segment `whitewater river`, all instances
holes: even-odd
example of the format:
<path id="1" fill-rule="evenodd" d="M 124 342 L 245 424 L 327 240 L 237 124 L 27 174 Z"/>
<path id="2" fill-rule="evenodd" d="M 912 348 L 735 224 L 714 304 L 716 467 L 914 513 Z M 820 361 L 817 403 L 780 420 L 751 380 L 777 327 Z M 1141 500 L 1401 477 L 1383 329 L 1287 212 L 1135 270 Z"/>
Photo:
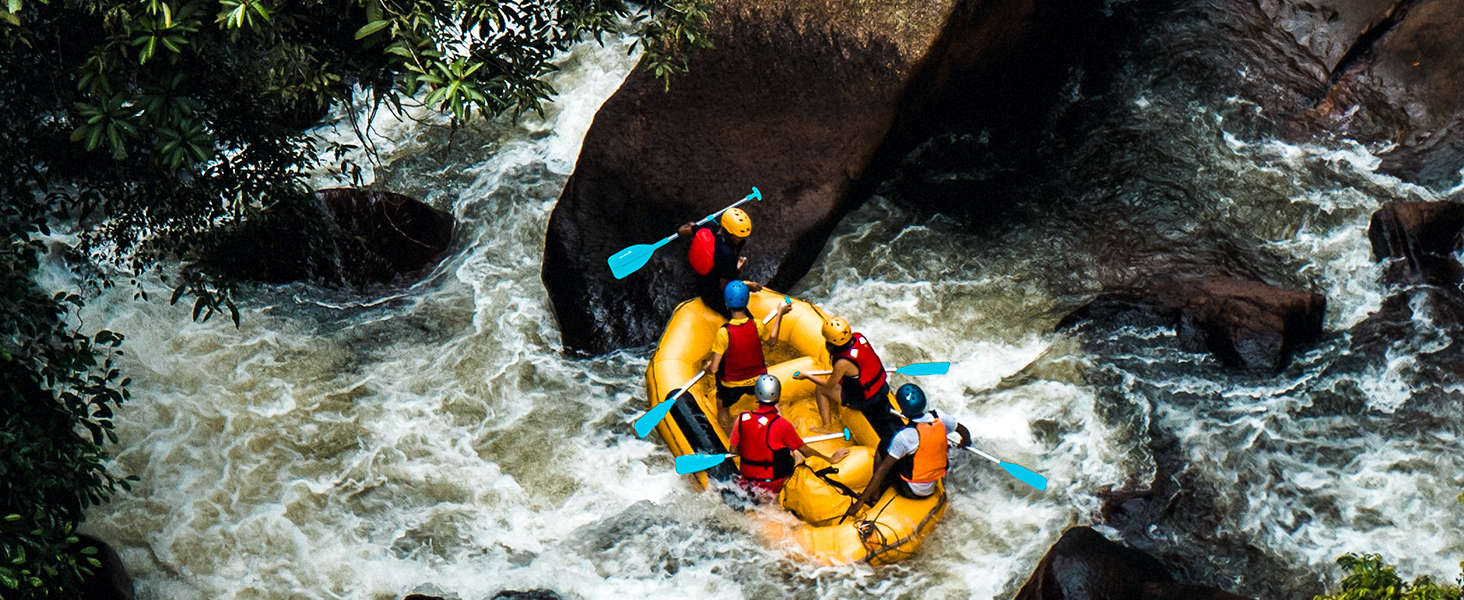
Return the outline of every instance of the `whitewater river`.
<path id="1" fill-rule="evenodd" d="M 1133 331 L 1102 345 L 1051 332 L 1056 320 L 1106 283 L 1139 276 L 1114 266 L 1113 252 L 1145 253 L 1125 240 L 1193 238 L 1201 250 L 1237 242 L 1265 260 L 1266 275 L 1328 296 L 1327 329 L 1341 332 L 1379 306 L 1383 290 L 1364 235 L 1370 213 L 1387 198 L 1432 199 L 1432 194 L 1371 172 L 1377 164 L 1367 148 L 1326 149 L 1288 145 L 1229 128 L 1244 104 L 1211 110 L 1149 98 L 1138 85 L 1126 101 L 1129 125 L 1174 144 L 1148 150 L 1194 166 L 1179 200 L 1130 199 L 982 228 L 910 210 L 892 184 L 842 222 L 816 265 L 792 293 L 850 318 L 896 365 L 916 360 L 952 360 L 952 374 L 921 380 L 937 406 L 960 416 L 986 450 L 1047 475 L 1048 491 L 1032 491 L 973 455 L 954 458 L 950 511 L 918 557 L 892 567 L 817 567 L 761 541 L 754 518 L 725 507 L 715 494 L 693 492 L 656 438 L 637 440 L 629 424 L 647 405 L 640 396 L 650 347 L 589 359 L 566 358 L 540 276 L 543 230 L 595 111 L 633 67 L 622 40 L 575 47 L 552 82 L 561 94 L 544 116 L 476 125 L 458 131 L 379 115 L 373 125 L 382 163 L 366 173 L 372 187 L 413 195 L 452 212 L 462 228 L 450 255 L 424 282 L 373 301 L 303 285 L 249 288 L 239 329 L 224 319 L 194 324 L 159 284 L 151 302 L 131 301 L 125 290 L 89 303 L 83 327 L 124 331 L 133 399 L 119 411 L 116 469 L 142 478 L 133 490 L 90 512 L 86 528 L 116 545 L 146 600 L 343 598 L 387 600 L 418 590 L 480 600 L 504 589 L 550 589 L 568 598 L 1010 598 L 1065 527 L 1095 522 L 1102 490 L 1150 485 L 1163 456 L 1181 463 L 1209 513 L 1176 515 L 1172 523 L 1200 521 L 1207 541 L 1193 548 L 1184 525 L 1153 527 L 1151 549 L 1236 592 L 1296 597 L 1338 577 L 1330 561 L 1345 551 L 1381 551 L 1399 563 L 1401 572 L 1452 579 L 1464 551 L 1459 428 L 1376 427 L 1409 398 L 1413 347 L 1403 343 L 1383 363 L 1332 369 L 1348 351 L 1344 334 L 1331 335 L 1277 378 L 1230 374 L 1206 355 L 1164 349 L 1164 332 Z M 1354 398 L 1368 418 L 1313 407 L 1321 392 Z M 315 185 L 340 184 L 322 173 Z"/>

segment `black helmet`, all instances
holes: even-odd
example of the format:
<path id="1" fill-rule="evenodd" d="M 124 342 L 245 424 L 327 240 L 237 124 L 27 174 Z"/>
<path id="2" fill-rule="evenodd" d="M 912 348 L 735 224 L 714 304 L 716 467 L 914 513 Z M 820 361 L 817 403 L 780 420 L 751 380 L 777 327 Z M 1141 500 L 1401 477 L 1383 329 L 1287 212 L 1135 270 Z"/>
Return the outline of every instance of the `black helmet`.
<path id="1" fill-rule="evenodd" d="M 926 410 L 927 402 L 924 392 L 916 384 L 908 383 L 901 386 L 896 393 L 896 401 L 902 414 L 909 419 L 917 417 Z"/>

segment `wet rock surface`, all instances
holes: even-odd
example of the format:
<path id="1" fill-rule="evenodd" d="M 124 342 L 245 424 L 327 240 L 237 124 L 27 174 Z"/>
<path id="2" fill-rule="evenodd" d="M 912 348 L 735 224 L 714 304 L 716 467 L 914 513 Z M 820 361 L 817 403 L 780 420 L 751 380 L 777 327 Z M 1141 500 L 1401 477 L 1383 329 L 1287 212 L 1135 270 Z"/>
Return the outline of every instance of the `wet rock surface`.
<path id="1" fill-rule="evenodd" d="M 605 259 L 629 245 L 654 242 L 674 232 L 677 226 L 718 210 L 759 187 L 765 200 L 745 207 L 754 223 L 743 276 L 785 290 L 808 270 L 838 219 L 878 180 L 871 173 L 895 164 L 915 141 L 908 133 L 918 129 L 923 109 L 949 81 L 984 64 L 1024 32 L 1031 3 L 1013 0 L 975 4 L 948 0 L 918 0 L 878 6 L 803 0 L 719 2 L 710 31 L 715 48 L 695 57 L 689 73 L 674 78 L 668 91 L 652 75 L 638 69 L 600 109 L 550 221 L 546 238 L 543 278 L 568 349 L 592 353 L 654 342 L 675 304 L 694 295 L 685 241 L 663 247 L 647 265 L 621 281 L 613 278 Z"/>
<path id="2" fill-rule="evenodd" d="M 1144 552 L 1115 543 L 1088 527 L 1075 527 L 1066 531 L 1042 559 L 1027 582 L 1015 596 L 1015 600 L 1149 600 L 1186 598 L 1190 599 L 1237 600 L 1244 597 L 1213 588 L 1176 582 L 1162 563 Z"/>
<path id="3" fill-rule="evenodd" d="M 441 259 L 451 243 L 454 224 L 452 216 L 423 202 L 399 194 L 339 188 L 317 191 L 313 205 L 275 205 L 256 218 L 221 232 L 202 262 L 207 269 L 230 278 L 275 283 L 304 281 L 335 287 L 350 287 L 360 289 L 411 282 Z"/>
<path id="4" fill-rule="evenodd" d="M 96 557 L 103 565 L 99 568 L 94 569 L 93 573 L 82 580 L 75 597 L 78 600 L 135 600 L 135 587 L 133 579 L 126 569 L 117 551 L 101 539 L 85 534 L 79 534 L 80 546 L 95 546 L 99 551 Z"/>
<path id="5" fill-rule="evenodd" d="M 1085 329 L 1097 334 L 1122 327 L 1167 327 L 1176 330 L 1178 343 L 1188 351 L 1209 350 L 1227 365 L 1254 371 L 1278 372 L 1297 348 L 1320 337 L 1326 301 L 1320 294 L 1279 288 L 1260 282 L 1234 278 L 1214 277 L 1196 280 L 1163 282 L 1141 291 L 1101 296 L 1062 319 L 1056 327 L 1061 330 L 1085 324 Z"/>
<path id="6" fill-rule="evenodd" d="M 1404 202 L 1387 204 L 1373 214 L 1368 231 L 1374 258 L 1389 261 L 1387 279 L 1390 284 L 1405 284 L 1425 283 L 1443 286 L 1458 285 L 1464 272 L 1454 255 L 1464 242 L 1464 204 L 1442 201 L 1432 202 Z"/>

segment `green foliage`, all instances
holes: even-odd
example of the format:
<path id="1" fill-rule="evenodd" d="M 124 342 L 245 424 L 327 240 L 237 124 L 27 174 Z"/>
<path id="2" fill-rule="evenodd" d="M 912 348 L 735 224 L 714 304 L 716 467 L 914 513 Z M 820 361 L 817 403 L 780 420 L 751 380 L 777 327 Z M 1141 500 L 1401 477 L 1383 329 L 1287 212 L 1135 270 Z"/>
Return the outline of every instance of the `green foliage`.
<path id="1" fill-rule="evenodd" d="M 1348 553 L 1338 558 L 1336 563 L 1350 573 L 1342 581 L 1339 593 L 1317 597 L 1313 600 L 1461 600 L 1464 596 L 1459 587 L 1434 583 L 1428 576 L 1422 576 L 1409 583 L 1403 581 L 1396 573 L 1395 567 L 1384 563 L 1380 555 L 1372 554 L 1360 556 Z"/>
<path id="2" fill-rule="evenodd" d="M 87 506 L 107 501 L 118 487 L 127 488 L 129 482 L 108 472 L 105 444 L 117 442 L 112 420 L 114 408 L 128 398 L 128 383 L 114 365 L 123 337 L 105 329 L 89 336 L 75 332 L 75 312 L 83 305 L 80 295 L 61 292 L 48 296 L 32 279 L 46 245 L 36 238 L 49 233 L 44 202 L 27 193 L 40 185 L 40 173 L 19 163 L 0 163 L 0 236 L 0 449 L 0 554 L 0 598 L 51 597 L 69 588 L 99 564 L 94 547 L 84 546 L 73 533 Z"/>

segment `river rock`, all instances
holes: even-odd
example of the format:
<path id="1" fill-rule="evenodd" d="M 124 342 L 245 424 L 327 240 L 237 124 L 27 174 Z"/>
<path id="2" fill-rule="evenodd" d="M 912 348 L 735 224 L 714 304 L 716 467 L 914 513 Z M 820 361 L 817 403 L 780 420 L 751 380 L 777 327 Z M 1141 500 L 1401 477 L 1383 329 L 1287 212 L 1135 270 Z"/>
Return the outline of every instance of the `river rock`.
<path id="1" fill-rule="evenodd" d="M 1274 107 L 1282 114 L 1296 115 L 1295 125 L 1312 133 L 1347 138 L 1380 147 L 1381 170 L 1426 185 L 1445 186 L 1457 184 L 1464 161 L 1464 96 L 1457 91 L 1464 87 L 1464 36 L 1458 35 L 1458 25 L 1464 12 L 1464 0 L 1263 0 L 1255 5 L 1304 50 L 1301 60 L 1272 63 L 1280 68 L 1305 71 L 1314 79 L 1317 91 L 1307 95 L 1311 105 Z"/>
<path id="2" fill-rule="evenodd" d="M 1225 600 L 1239 600 L 1244 597 L 1213 588 L 1175 582 L 1163 564 L 1148 554 L 1110 541 L 1089 527 L 1075 527 L 1066 531 L 1041 560 L 1029 579 L 1015 596 L 1015 600 L 1158 600 L 1162 599 Z"/>
<path id="3" fill-rule="evenodd" d="M 119 554 L 107 543 L 91 535 L 80 534 L 80 547 L 95 546 L 99 551 L 96 557 L 102 564 L 101 568 L 94 569 L 93 573 L 82 580 L 75 597 L 78 600 L 135 600 L 135 587 L 133 579 L 126 569 Z"/>
<path id="4" fill-rule="evenodd" d="M 708 34 L 715 47 L 696 55 L 687 74 L 674 77 L 668 90 L 645 69 L 637 69 L 599 110 L 548 226 L 542 275 L 568 350 L 596 353 L 654 342 L 675 305 L 695 295 L 684 241 L 662 248 L 645 267 L 621 281 L 613 278 L 605 259 L 629 245 L 653 242 L 672 233 L 677 226 L 714 212 L 759 188 L 764 200 L 745 207 L 754 222 L 744 277 L 787 290 L 811 265 L 837 221 L 879 179 L 872 174 L 894 165 L 917 140 L 911 135 L 930 101 L 954 79 L 996 56 L 1028 29 L 1031 1 L 902 0 L 877 4 L 812 0 L 727 0 L 718 2 Z"/>
<path id="5" fill-rule="evenodd" d="M 1443 286 L 1452 286 L 1461 282 L 1461 267 L 1455 256 L 1464 240 L 1464 204 L 1442 201 L 1432 202 L 1395 202 L 1386 204 L 1372 215 L 1368 235 L 1375 259 L 1390 261 L 1387 277 L 1390 283 L 1401 284 L 1428 283 Z"/>
<path id="6" fill-rule="evenodd" d="M 397 193 L 337 188 L 317 191 L 314 196 L 336 223 L 363 244 L 363 250 L 385 261 L 396 275 L 414 274 L 436 264 L 450 246 L 455 222 L 451 215 L 415 199 Z"/>
<path id="7" fill-rule="evenodd" d="M 1296 348 L 1320 337 L 1326 301 L 1320 294 L 1283 289 L 1260 282 L 1226 277 L 1212 277 L 1191 281 L 1160 282 L 1142 291 L 1103 295 L 1063 318 L 1056 328 L 1062 330 L 1090 322 L 1101 330 L 1129 326 L 1176 328 L 1179 342 L 1190 350 L 1207 349 L 1228 365 L 1256 371 L 1279 372 Z"/>
<path id="8" fill-rule="evenodd" d="M 220 231 L 199 262 L 204 269 L 229 278 L 275 283 L 305 281 L 328 286 L 347 286 L 359 289 L 409 281 L 440 261 L 451 241 L 454 224 L 452 216 L 424 203 L 399 194 L 347 189 L 329 189 L 316 192 L 314 203 L 278 203 L 253 218 Z"/>

